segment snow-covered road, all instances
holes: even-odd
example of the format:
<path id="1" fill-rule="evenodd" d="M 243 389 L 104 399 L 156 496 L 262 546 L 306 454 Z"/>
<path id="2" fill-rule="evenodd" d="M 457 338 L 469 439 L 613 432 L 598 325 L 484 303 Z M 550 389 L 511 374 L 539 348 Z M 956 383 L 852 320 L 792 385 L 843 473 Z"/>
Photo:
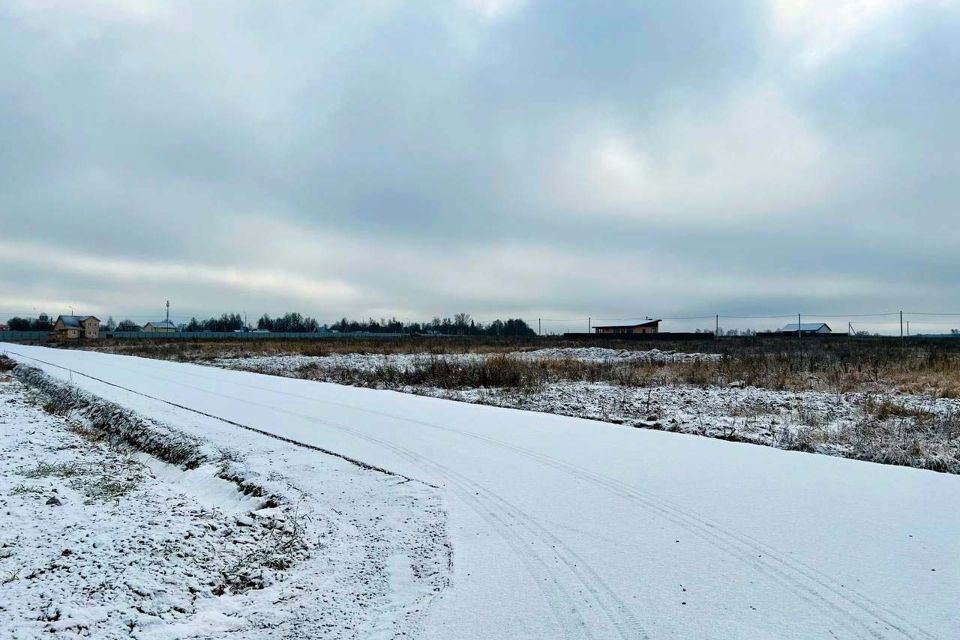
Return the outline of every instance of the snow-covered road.
<path id="1" fill-rule="evenodd" d="M 341 454 L 436 485 L 446 501 L 454 555 L 453 584 L 429 615 L 423 636 L 430 638 L 960 638 L 960 477 L 653 431 L 628 429 L 585 420 L 162 361 L 78 351 L 0 344 L 0 351 L 134 410 L 170 420 L 167 402 Z"/>

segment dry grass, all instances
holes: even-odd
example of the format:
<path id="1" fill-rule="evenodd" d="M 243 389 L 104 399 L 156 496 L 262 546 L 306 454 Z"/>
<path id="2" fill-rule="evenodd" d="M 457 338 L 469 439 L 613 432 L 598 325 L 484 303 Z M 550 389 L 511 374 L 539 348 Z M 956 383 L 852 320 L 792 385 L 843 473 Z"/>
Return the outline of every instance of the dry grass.
<path id="1" fill-rule="evenodd" d="M 81 464 L 76 462 L 51 464 L 42 462 L 33 467 L 21 467 L 16 472 L 25 478 L 33 480 L 52 477 L 69 479 L 71 487 L 83 493 L 88 500 L 114 500 L 135 490 L 143 481 L 144 473 L 142 465 L 128 457 L 123 457 L 104 465 Z"/>
<path id="2" fill-rule="evenodd" d="M 495 353 L 486 358 L 470 361 L 436 355 L 415 359 L 412 363 L 403 365 L 385 363 L 373 369 L 356 369 L 345 365 L 330 367 L 309 363 L 296 370 L 295 377 L 354 385 L 391 388 L 404 387 L 431 387 L 443 389 L 496 388 L 505 389 L 535 389 L 552 382 L 573 380 L 589 382 L 606 382 L 622 386 L 653 386 L 669 382 L 667 365 L 636 362 L 610 363 L 598 363 L 569 359 L 528 360 L 501 353 Z"/>
<path id="3" fill-rule="evenodd" d="M 203 340 L 166 340 L 156 339 L 134 340 L 128 339 L 57 345 L 63 348 L 77 348 L 182 361 L 205 360 L 223 357 L 244 357 L 292 354 L 311 356 L 324 356 L 334 354 L 464 354 L 469 353 L 486 354 L 509 353 L 555 347 L 601 346 L 610 348 L 642 351 L 652 349 L 692 352 L 716 352 L 717 344 L 714 340 L 673 342 L 659 341 L 649 343 L 630 341 L 604 340 L 597 342 L 569 340 L 554 336 L 524 338 L 480 336 L 410 336 L 399 338 L 343 338 L 288 340 L 271 339 Z"/>
<path id="4" fill-rule="evenodd" d="M 746 385 L 777 390 L 815 390 L 843 394 L 853 392 L 875 392 L 897 390 L 902 392 L 952 398 L 960 397 L 960 351 L 955 343 L 894 345 L 888 343 L 878 343 L 834 345 L 828 344 L 815 345 L 804 349 L 772 349 L 766 352 L 751 350 L 745 352 L 727 351 L 722 360 L 669 365 L 675 381 L 702 386 L 741 382 Z"/>
<path id="5" fill-rule="evenodd" d="M 805 360 L 783 358 L 777 355 L 736 357 L 728 355 L 721 359 L 674 363 L 634 361 L 591 362 L 569 359 L 527 360 L 504 354 L 496 354 L 477 361 L 464 361 L 439 355 L 417 359 L 410 365 L 383 364 L 374 370 L 356 370 L 347 366 L 329 367 L 316 364 L 306 365 L 297 371 L 297 377 L 366 386 L 430 386 L 448 389 L 475 388 L 530 388 L 561 381 L 603 382 L 628 387 L 652 387 L 681 384 L 701 387 L 737 385 L 779 390 L 800 391 L 810 390 L 834 393 L 841 395 L 854 392 L 874 393 L 895 391 L 946 398 L 960 397 L 960 358 L 931 367 L 900 362 L 892 362 L 865 375 L 858 368 L 836 363 L 811 363 Z"/>
<path id="6" fill-rule="evenodd" d="M 82 348 L 113 353 L 182 361 L 206 360 L 223 357 L 245 357 L 290 354 L 309 356 L 324 356 L 334 354 L 401 354 L 424 353 L 432 354 L 503 353 L 540 348 L 556 344 L 548 339 L 542 343 L 525 339 L 457 337 L 411 337 L 407 338 L 362 339 L 248 340 L 223 341 L 201 340 L 179 340 L 175 341 L 145 340 L 141 341 L 121 340 L 103 341 L 95 345 L 78 345 Z"/>
<path id="7" fill-rule="evenodd" d="M 960 415 L 953 413 L 937 415 L 897 407 L 892 414 L 886 415 L 887 409 L 881 407 L 880 417 L 868 418 L 842 434 L 849 442 L 852 448 L 851 457 L 882 463 L 916 467 L 951 473 L 960 473 Z"/>

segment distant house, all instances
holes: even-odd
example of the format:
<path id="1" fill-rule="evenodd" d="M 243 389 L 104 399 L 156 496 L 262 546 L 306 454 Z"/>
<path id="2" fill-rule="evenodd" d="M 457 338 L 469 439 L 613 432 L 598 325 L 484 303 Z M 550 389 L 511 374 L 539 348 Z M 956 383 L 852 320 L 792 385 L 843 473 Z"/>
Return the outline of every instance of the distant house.
<path id="1" fill-rule="evenodd" d="M 156 322 L 149 322 L 144 325 L 143 332 L 166 333 L 176 332 L 177 328 L 175 324 L 169 321 L 160 321 Z"/>
<path id="2" fill-rule="evenodd" d="M 6 331 L 10 331 L 11 330 L 9 326 L 5 324 L 0 324 L 0 332 Z"/>
<path id="3" fill-rule="evenodd" d="M 126 332 L 137 332 L 142 331 L 142 327 L 133 322 L 129 320 L 123 320 L 117 324 L 115 331 Z"/>
<path id="4" fill-rule="evenodd" d="M 56 339 L 62 340 L 95 339 L 99 338 L 100 320 L 93 316 L 60 315 L 57 319 L 53 326 L 53 333 Z"/>
<path id="5" fill-rule="evenodd" d="M 651 334 L 659 332 L 659 324 L 662 320 L 650 320 L 639 324 L 623 325 L 615 325 L 595 326 L 594 331 L 598 334 Z"/>
<path id="6" fill-rule="evenodd" d="M 825 323 L 795 323 L 787 325 L 780 330 L 780 333 L 807 334 L 827 334 L 832 333 L 832 329 Z"/>

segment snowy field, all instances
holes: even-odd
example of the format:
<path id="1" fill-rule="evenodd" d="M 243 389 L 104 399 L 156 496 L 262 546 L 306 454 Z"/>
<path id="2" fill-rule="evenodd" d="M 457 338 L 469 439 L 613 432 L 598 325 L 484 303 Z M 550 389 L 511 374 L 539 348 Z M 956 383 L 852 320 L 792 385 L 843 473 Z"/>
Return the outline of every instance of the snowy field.
<path id="1" fill-rule="evenodd" d="M 147 423 L 149 434 L 170 433 L 162 424 L 175 424 L 187 448 L 196 444 L 189 470 L 130 447 L 111 446 L 107 434 L 90 427 L 89 411 L 72 410 L 57 416 L 28 401 L 35 393 L 7 374 L 0 378 L 0 638 L 50 637 L 135 638 L 287 638 L 294 634 L 309 638 L 383 638 L 415 636 L 431 601 L 448 585 L 449 573 L 444 518 L 437 495 L 421 484 L 359 468 L 348 462 L 164 405 L 150 415 L 164 422 Z M 239 480 L 266 491 L 248 495 L 238 490 Z M 56 400 L 46 396 L 40 399 L 53 411 Z"/>
<path id="2" fill-rule="evenodd" d="M 218 614 L 200 617 L 192 610 L 167 614 L 187 626 L 239 616 L 249 625 L 261 615 L 336 614 L 305 637 L 509 638 L 956 638 L 960 620 L 960 479 L 955 476 L 579 419 L 179 363 L 86 352 L 0 344 L 19 361 L 157 422 L 172 426 L 207 444 L 218 443 L 235 452 L 226 459 L 278 495 L 288 483 L 309 494 L 313 520 L 341 526 L 340 547 L 315 547 L 274 582 L 244 594 L 202 592 L 193 605 Z M 22 563 L 59 562 L 60 545 L 44 544 L 26 520 L 4 529 L 8 545 L 30 538 Z M 84 500 L 71 493 L 60 507 L 25 502 L 28 493 L 13 490 L 24 478 L 4 468 L 6 509 L 26 517 Z M 90 576 L 52 590 L 44 573 L 36 589 L 82 605 L 90 596 L 79 586 L 99 579 Z M 19 582 L 3 584 L 20 613 L 40 599 Z M 24 405 L 16 411 L 11 439 L 41 417 Z M 389 471 L 366 470 L 307 446 L 322 449 Z M 29 632 L 48 623 L 12 617 Z M 370 566 L 375 579 L 359 580 L 356 566 Z M 242 429 L 240 425 L 287 439 L 282 441 Z M 154 501 L 178 487 L 161 486 Z M 453 549 L 449 565 L 443 563 L 443 549 Z M 61 429 L 43 419 L 36 428 Z M 43 486 L 38 497 L 46 499 L 53 487 Z M 355 540 L 346 522 L 362 529 Z M 163 532 L 174 525 L 152 525 Z"/>
<path id="3" fill-rule="evenodd" d="M 773 390 L 746 386 L 737 382 L 725 385 L 694 385 L 652 381 L 648 386 L 576 380 L 553 381 L 530 388 L 439 388 L 426 384 L 410 385 L 392 381 L 389 372 L 427 366 L 438 360 L 464 365 L 504 356 L 500 354 L 351 354 L 316 356 L 289 354 L 220 358 L 205 362 L 214 366 L 316 380 L 353 383 L 454 400 L 585 418 L 636 427 L 671 431 L 878 462 L 960 473 L 960 399 L 888 392 L 877 393 Z M 637 362 L 663 364 L 719 361 L 719 354 L 616 350 L 598 347 L 555 348 L 513 353 L 509 357 L 527 361 L 574 361 L 596 364 Z"/>

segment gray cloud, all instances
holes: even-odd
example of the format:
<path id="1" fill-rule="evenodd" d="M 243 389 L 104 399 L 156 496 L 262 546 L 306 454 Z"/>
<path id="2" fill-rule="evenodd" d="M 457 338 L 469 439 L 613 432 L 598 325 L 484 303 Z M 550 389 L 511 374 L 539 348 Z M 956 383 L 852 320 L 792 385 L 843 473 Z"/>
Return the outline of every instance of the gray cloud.
<path id="1" fill-rule="evenodd" d="M 393 313 L 419 318 L 466 309 L 479 317 L 519 314 L 566 317 L 775 313 L 949 308 L 958 297 L 956 259 L 960 89 L 960 8 L 955 3 L 887 0 L 857 14 L 834 2 L 666 3 L 509 1 L 317 3 L 211 3 L 88 1 L 17 2 L 0 9 L 0 313 L 75 307 L 100 314 L 139 315 L 157 312 L 168 296 L 183 314 L 297 309 L 324 317 Z"/>

